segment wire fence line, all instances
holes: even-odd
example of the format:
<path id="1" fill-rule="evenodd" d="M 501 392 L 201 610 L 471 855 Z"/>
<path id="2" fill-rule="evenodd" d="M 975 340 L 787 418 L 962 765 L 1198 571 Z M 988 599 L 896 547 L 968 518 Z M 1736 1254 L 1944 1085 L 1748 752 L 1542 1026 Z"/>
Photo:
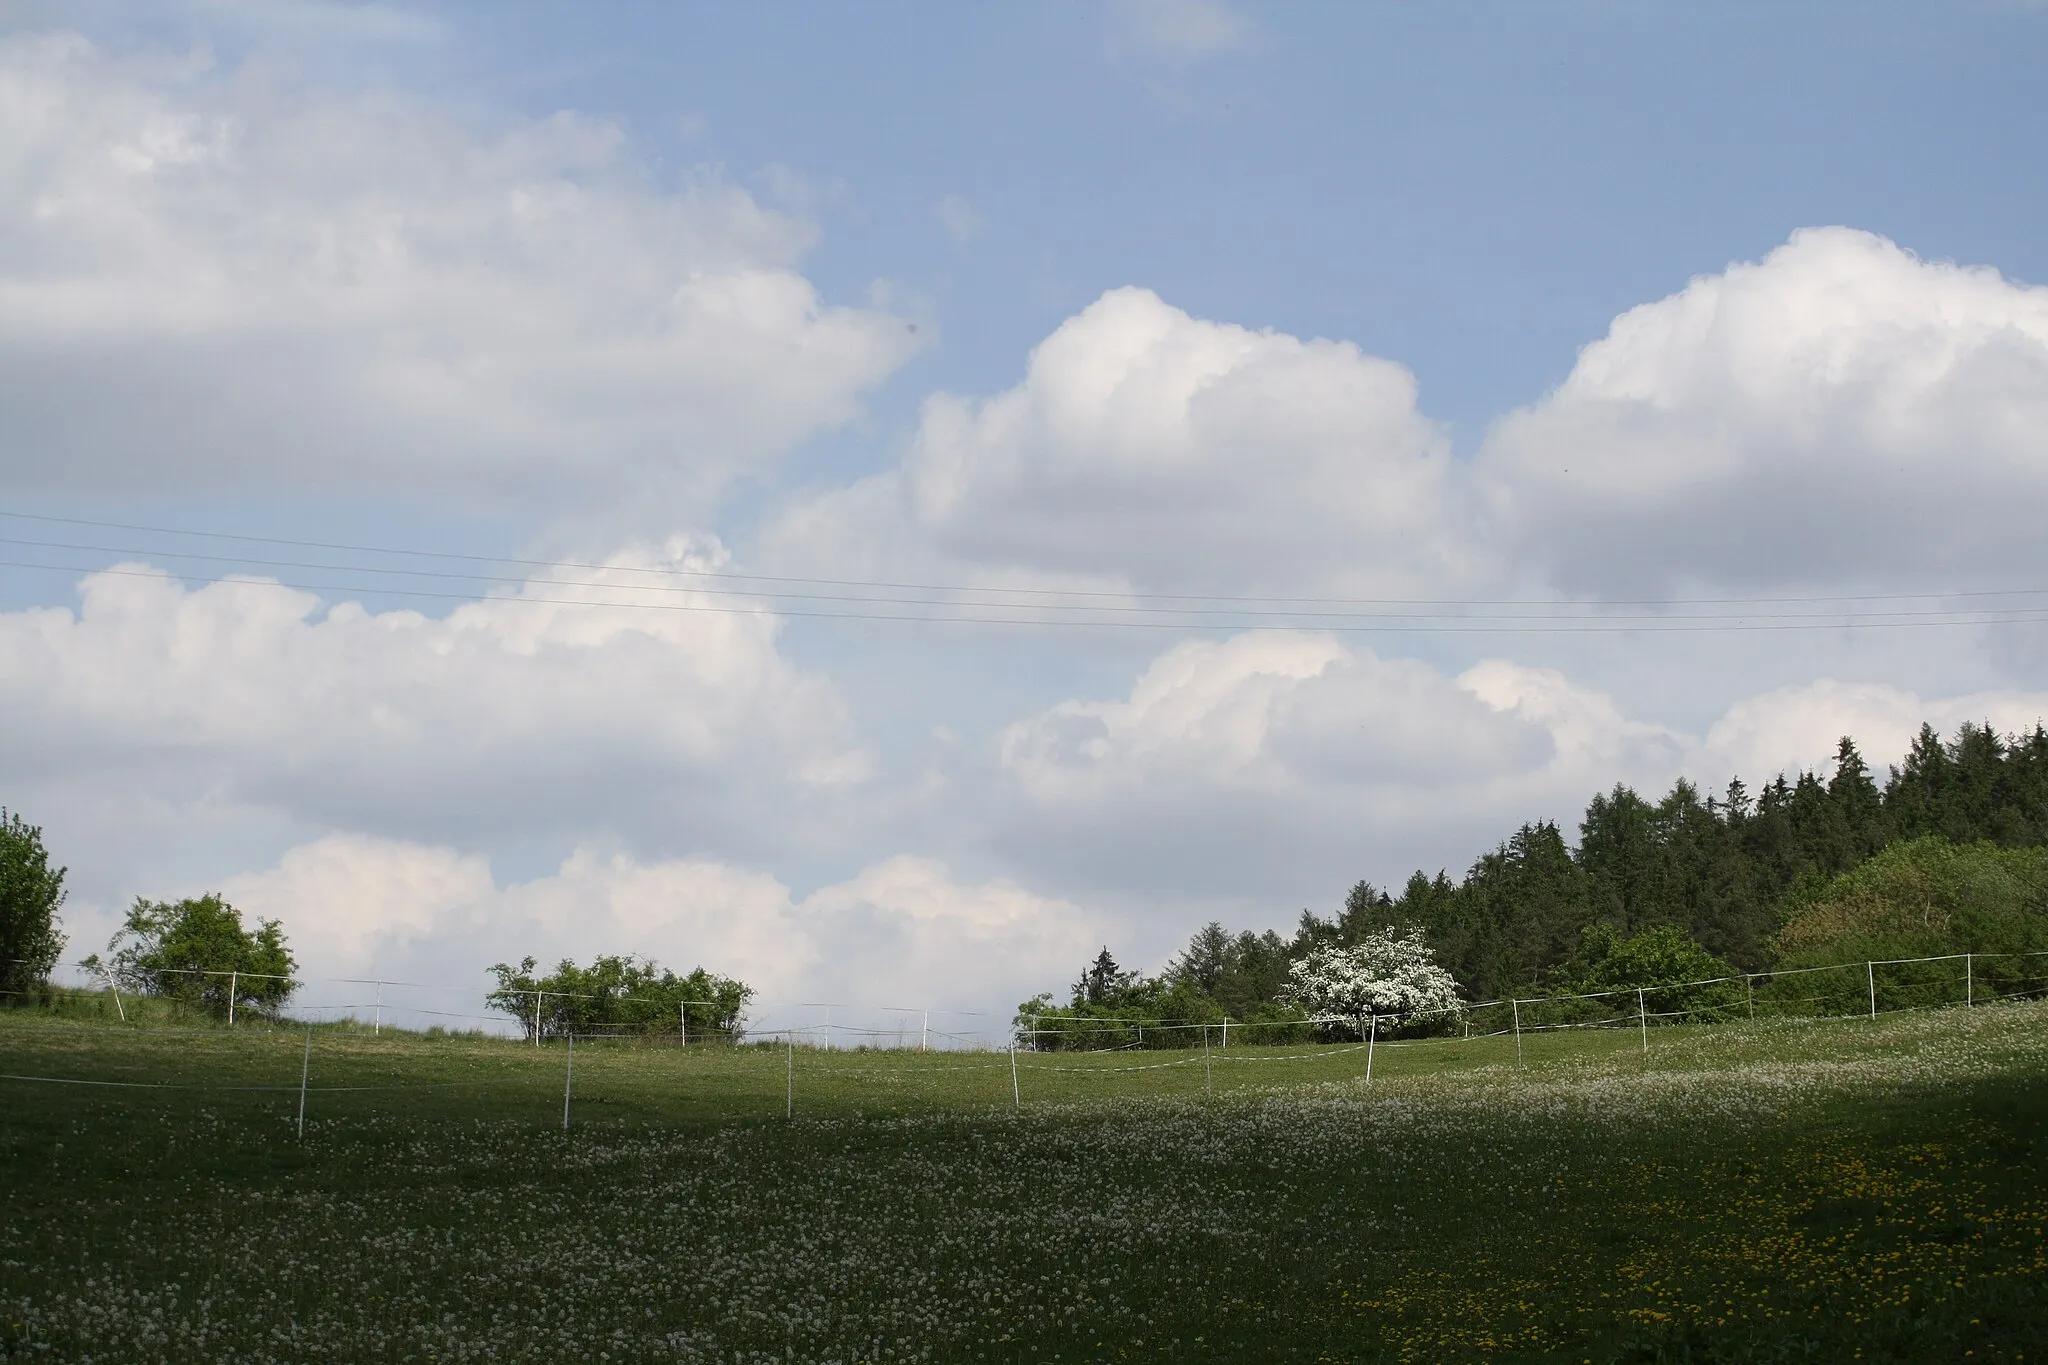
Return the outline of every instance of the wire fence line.
<path id="1" fill-rule="evenodd" d="M 673 1031 L 685 1041 L 734 1041 L 734 1037 L 763 1032 L 743 1018 L 745 1010 L 764 1010 L 777 1020 L 794 1011 L 823 1011 L 824 1019 L 803 1026 L 848 1040 L 917 1037 L 919 1049 L 990 1046 L 1004 1036 L 985 1029 L 945 1027 L 945 1021 L 990 1019 L 986 1012 L 925 1004 L 916 1006 L 859 1002 L 746 998 L 737 1028 L 705 1023 L 706 1016 L 730 1008 L 730 1001 L 639 995 L 624 991 L 593 992 L 522 986 L 508 991 L 476 986 L 418 982 L 395 977 L 320 977 L 220 969 L 117 965 L 90 960 L 63 964 L 74 975 L 67 987 L 84 991 L 104 990 L 120 1021 L 137 997 L 192 994 L 164 988 L 167 982 L 191 981 L 203 991 L 224 984 L 226 1022 L 301 1023 L 312 1018 L 356 1018 L 380 1034 L 385 1021 L 401 1027 L 412 1018 L 484 1026 L 480 1031 L 505 1032 L 515 1029 L 531 1041 L 568 1036 L 551 1018 L 545 1031 L 535 1025 L 546 1002 L 565 1000 L 678 1008 Z M 288 982 L 295 996 L 311 987 L 368 987 L 368 992 L 342 993 L 342 999 L 293 999 L 283 1006 L 266 1008 L 238 992 L 242 982 Z M 577 1036 L 597 1036 L 607 1030 L 623 1035 L 659 1031 L 659 1024 L 583 1021 L 570 1023 Z M 475 1009 L 437 1008 L 386 993 L 404 991 L 463 996 L 478 1003 Z M 889 1027 L 870 1027 L 833 1022 L 831 1012 L 902 1016 Z M 494 995 L 507 999 L 509 1009 L 485 1003 Z M 34 996 L 35 991 L 10 991 L 0 996 Z M 765 1030 L 777 1036 L 785 1024 Z"/>
<path id="2" fill-rule="evenodd" d="M 1032 1030 L 1019 1027 L 1004 1047 L 975 1047 L 985 1061 L 877 1065 L 880 1055 L 909 1049 L 862 1049 L 859 1054 L 832 1045 L 835 1035 L 886 1033 L 826 1023 L 763 1030 L 695 1054 L 734 1057 L 757 1070 L 781 1051 L 785 1117 L 796 1117 L 799 1073 L 809 1085 L 879 1076 L 940 1076 L 946 1073 L 1008 1071 L 1011 1108 L 1024 1107 L 1026 1076 L 1044 1076 L 1031 1087 L 1041 1093 L 1053 1076 L 1101 1080 L 1202 1067 L 1204 1093 L 1213 1093 L 1215 1066 L 1295 1063 L 1363 1055 L 1363 1080 L 1370 1086 L 1378 1050 L 1432 1049 L 1513 1038 L 1515 1060 L 1525 1062 L 1527 1038 L 1585 1030 L 1635 1029 L 1647 1055 L 1651 1027 L 1770 1020 L 1822 1021 L 1937 1008 L 1966 1008 L 2048 995 L 2048 950 L 2007 953 L 1968 953 L 1832 964 L 1687 982 L 1476 1002 L 1424 1013 L 1318 1017 L 1272 1022 L 1276 1027 L 1321 1029 L 1324 1036 L 1357 1027 L 1361 1041 L 1287 1052 L 1245 1041 L 1243 1034 L 1261 1028 L 1259 1021 L 1233 1022 L 1239 1045 L 1226 1051 L 1221 1023 L 1154 1022 L 1153 1033 L 1178 1032 L 1183 1055 L 1160 1061 L 1125 1060 L 1139 1045 L 1118 1044 L 1086 1049 L 1038 1050 Z M 266 1034 L 297 1044 L 298 1083 L 140 1079 L 0 1072 L 0 1084 L 117 1090 L 296 1096 L 299 1134 L 312 1098 L 377 1093 L 489 1090 L 553 1084 L 545 1073 L 370 1084 L 312 1083 L 316 1038 L 352 1022 L 270 1016 L 257 1027 L 154 1026 L 141 1022 L 78 1022 L 37 1010 L 35 1029 L 178 1041 L 179 1059 L 190 1063 L 194 1039 L 251 1042 Z M 570 1128 L 576 1108 L 576 1046 L 666 1043 L 662 1037 L 573 1031 L 563 1039 L 562 1125 Z M 1483 1026 L 1505 1009 L 1504 1027 Z"/>
<path id="3" fill-rule="evenodd" d="M 1741 1017 L 1843 1014 L 1853 985 L 1867 1015 L 1922 1004 L 1964 1004 L 2048 992 L 2048 949 L 2010 952 L 1973 952 L 1848 962 L 1735 974 L 1689 981 L 1461 1002 L 1443 1010 L 1399 1015 L 1316 1013 L 1280 1018 L 1191 1020 L 1121 1015 L 1111 1017 L 1021 1014 L 1006 1033 L 931 1027 L 931 1018 L 990 1018 L 986 1013 L 930 1007 L 810 1001 L 755 1001 L 761 1008 L 826 1010 L 821 1021 L 697 1032 L 697 1041 L 726 1043 L 799 1036 L 811 1047 L 878 1047 L 876 1040 L 895 1039 L 900 1050 L 914 1033 L 919 1052 L 936 1042 L 950 1050 L 981 1050 L 1013 1044 L 1027 1052 L 1157 1050 L 1212 1045 L 1224 1051 L 1265 1040 L 1299 1042 L 1345 1030 L 1385 1032 L 1455 1030 L 1464 1038 Z M 307 978 L 195 968 L 131 968 L 114 973 L 101 967 L 99 981 L 72 987 L 76 990 L 106 989 L 121 1022 L 128 1022 L 119 984 L 145 975 L 290 980 L 300 987 L 314 984 L 372 986 L 378 990 L 371 1000 L 299 1001 L 269 1012 L 244 1008 L 242 1026 L 294 1027 L 311 1022 L 361 1022 L 357 1012 L 370 1012 L 372 1033 L 381 1033 L 384 1012 L 512 1027 L 520 1016 L 509 1009 L 490 1013 L 430 1009 L 384 999 L 383 987 L 481 995 L 472 987 L 379 978 Z M 587 1039 L 671 1036 L 654 1023 L 601 1023 L 581 1025 L 562 1035 Z M 918 1015 L 917 1026 L 871 1027 L 832 1021 L 830 1010 Z M 654 999 L 625 994 L 536 991 L 514 994 L 630 1002 Z M 682 1006 L 673 1036 L 686 1047 L 692 1039 L 686 1006 L 721 1002 L 660 1000 Z M 1792 983 L 1808 977 L 1834 986 L 1798 994 Z M 1616 1000 L 1623 1008 L 1602 1013 L 1599 1004 Z M 1066 1043 L 1091 1039 L 1099 1045 L 1073 1048 Z M 33 991 L 0 994 L 34 998 Z M 230 998 L 228 1024 L 236 1023 Z"/>

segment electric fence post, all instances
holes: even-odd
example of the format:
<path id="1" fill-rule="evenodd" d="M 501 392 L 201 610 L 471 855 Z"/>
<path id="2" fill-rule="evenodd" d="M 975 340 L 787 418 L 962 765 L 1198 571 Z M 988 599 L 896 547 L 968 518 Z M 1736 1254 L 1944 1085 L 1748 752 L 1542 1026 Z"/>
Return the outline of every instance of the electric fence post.
<path id="1" fill-rule="evenodd" d="M 313 1026 L 308 1024 L 302 1060 L 302 1071 L 297 1120 L 297 1138 L 303 1140 L 310 1062 L 310 1050 L 313 1039 Z"/>
<path id="2" fill-rule="evenodd" d="M 569 1130 L 570 1122 L 571 1099 L 573 1082 L 573 1054 L 574 1034 L 572 1029 L 567 1036 L 564 1100 L 563 1109 L 563 1129 L 565 1133 Z"/>

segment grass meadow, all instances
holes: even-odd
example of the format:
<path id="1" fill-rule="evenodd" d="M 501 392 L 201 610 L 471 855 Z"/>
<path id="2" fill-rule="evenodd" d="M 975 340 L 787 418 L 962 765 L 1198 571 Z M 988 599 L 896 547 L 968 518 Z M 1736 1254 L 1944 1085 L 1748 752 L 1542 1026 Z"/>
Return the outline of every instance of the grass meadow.
<path id="1" fill-rule="evenodd" d="M 59 1361 L 1722 1361 L 2019 1361 L 2048 1354 L 2048 1005 L 2020 1003 L 1854 1019 L 1651 1028 L 1532 1037 L 1438 1042 L 1378 1047 L 1369 1087 L 1360 1050 L 1232 1047 L 1229 1052 L 1022 1056 L 1014 1083 L 1008 1054 L 823 1051 L 584 1042 L 575 1048 L 571 1127 L 562 1129 L 566 1048 L 333 1026 L 304 1030 L 125 1027 L 22 1010 L 0 1012 L 0 1072 L 150 1084 L 154 1089 L 0 1081 L 0 1358 Z M 309 1076 L 303 1138 L 297 1133 L 301 1064 Z"/>

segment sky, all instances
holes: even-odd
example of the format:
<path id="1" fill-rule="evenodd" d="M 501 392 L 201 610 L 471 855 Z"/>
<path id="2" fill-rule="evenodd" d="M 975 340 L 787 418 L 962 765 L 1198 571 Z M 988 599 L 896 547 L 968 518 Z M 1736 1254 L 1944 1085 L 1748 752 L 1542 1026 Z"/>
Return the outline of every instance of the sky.
<path id="1" fill-rule="evenodd" d="M 129 901 L 215 892 L 287 929 L 312 1008 L 347 1009 L 379 978 L 394 1009 L 459 1022 L 495 962 L 628 952 L 753 983 L 755 1025 L 883 1026 L 932 1009 L 953 1033 L 999 1032 L 1019 999 L 1065 988 L 1099 947 L 1154 971 L 1207 919 L 1260 930 L 1338 907 L 1351 884 L 1464 867 L 1526 820 L 1575 821 L 1593 791 L 1823 769 L 1845 732 L 1883 769 L 1924 722 L 2021 730 L 2048 716 L 2048 578 L 2037 527 L 2048 492 L 2045 9 L 2025 4 L 1256 4 L 1203 0 L 960 6 L 89 3 L 0 6 L 0 801 L 38 824 L 68 877 L 71 956 L 102 949 Z"/>

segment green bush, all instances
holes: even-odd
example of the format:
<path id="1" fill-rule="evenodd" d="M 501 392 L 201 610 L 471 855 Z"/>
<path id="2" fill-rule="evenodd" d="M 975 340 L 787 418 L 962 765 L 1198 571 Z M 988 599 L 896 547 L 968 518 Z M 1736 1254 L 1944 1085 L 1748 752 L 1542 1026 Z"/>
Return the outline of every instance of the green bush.
<path id="1" fill-rule="evenodd" d="M 138 897 L 109 946 L 110 959 L 88 958 L 86 968 L 108 972 L 130 993 L 172 999 L 223 1018 L 242 1010 L 275 1015 L 299 985 L 290 974 L 297 968 L 277 920 L 259 920 L 253 931 L 243 925 L 240 911 L 215 893 L 173 902 L 153 902 Z"/>
<path id="2" fill-rule="evenodd" d="M 1772 985 L 1771 996 L 1797 997 L 1816 1012 L 1845 1013 L 1867 1008 L 1874 983 L 1879 1009 L 2039 993 L 2048 967 L 2048 849 L 2000 847 L 1988 842 L 1956 844 L 1938 835 L 1894 844 L 1857 867 L 1796 898 L 1775 942 L 1781 969 L 1817 968 L 1836 963 L 1884 962 L 1875 972 L 1845 969 L 1782 977 Z M 1973 963 L 1899 961 L 1972 953 Z"/>
<path id="3" fill-rule="evenodd" d="M 31 826 L 19 815 L 0 808 L 0 989 L 10 996 L 33 991 L 44 982 L 65 946 L 65 938 L 57 926 L 57 910 L 64 900 L 64 867 L 51 870 L 40 827 Z"/>
<path id="4" fill-rule="evenodd" d="M 614 955 L 597 957 L 587 969 L 565 958 L 549 976 L 535 976 L 536 959 L 527 955 L 516 968 L 503 962 L 489 968 L 499 985 L 486 997 L 490 1006 L 519 1020 L 527 1039 L 573 1035 L 681 1032 L 686 1009 L 689 1034 L 736 1040 L 742 1028 L 744 1007 L 755 992 L 747 984 L 698 969 L 680 977 L 649 959 Z"/>

